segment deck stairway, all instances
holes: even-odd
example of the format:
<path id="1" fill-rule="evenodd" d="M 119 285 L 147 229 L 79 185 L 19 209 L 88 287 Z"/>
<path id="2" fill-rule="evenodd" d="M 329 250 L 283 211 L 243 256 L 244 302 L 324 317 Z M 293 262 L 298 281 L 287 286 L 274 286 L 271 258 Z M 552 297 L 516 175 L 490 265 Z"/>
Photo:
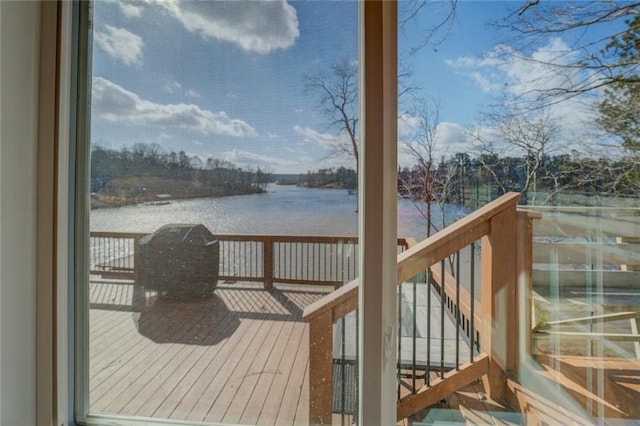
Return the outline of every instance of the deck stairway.
<path id="1" fill-rule="evenodd" d="M 516 365 L 517 277 L 528 275 L 518 273 L 526 268 L 531 254 L 516 251 L 518 233 L 530 236 L 531 224 L 527 216 L 516 211 L 519 194 L 509 193 L 420 243 L 410 242 L 397 259 L 397 272 L 399 325 L 397 381 L 398 385 L 398 420 L 404 419 L 441 400 L 448 395 L 482 378 L 487 394 L 494 399 L 505 396 L 507 372 Z M 343 376 L 351 383 L 356 383 L 357 312 L 359 283 L 356 279 L 306 308 L 302 317 L 310 324 L 310 385 L 309 418 L 311 424 L 330 424 L 334 411 L 353 414 L 356 395 L 340 380 Z"/>

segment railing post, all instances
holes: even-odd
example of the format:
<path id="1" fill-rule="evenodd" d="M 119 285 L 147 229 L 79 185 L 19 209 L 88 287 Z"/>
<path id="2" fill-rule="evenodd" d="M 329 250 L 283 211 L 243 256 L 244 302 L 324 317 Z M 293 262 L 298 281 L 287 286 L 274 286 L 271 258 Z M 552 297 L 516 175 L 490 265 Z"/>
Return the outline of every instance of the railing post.
<path id="1" fill-rule="evenodd" d="M 483 377 L 485 390 L 492 399 L 500 399 L 506 397 L 506 372 L 515 369 L 516 363 L 516 326 L 517 322 L 516 313 L 516 275 L 517 271 L 516 262 L 517 258 L 516 253 L 517 237 L 516 210 L 514 206 L 494 216 L 491 220 L 489 234 L 482 238 L 482 303 L 481 307 L 482 329 L 480 342 L 482 352 L 486 352 L 489 356 L 489 370 L 487 375 Z"/>
<path id="2" fill-rule="evenodd" d="M 309 384 L 310 388 L 309 407 L 309 424 L 314 425 L 332 424 L 332 347 L 333 317 L 332 310 L 328 310 L 315 317 L 309 324 Z"/>
<path id="3" fill-rule="evenodd" d="M 274 243 L 272 237 L 266 237 L 263 241 L 263 264 L 264 284 L 264 288 L 268 290 L 273 289 L 273 283 L 274 279 L 273 274 L 273 247 Z"/>
<path id="4" fill-rule="evenodd" d="M 144 306 L 145 300 L 145 296 L 144 289 L 140 280 L 140 242 L 141 236 L 136 236 L 133 240 L 134 250 L 133 263 L 134 275 L 133 298 L 132 304 L 136 307 L 140 307 Z"/>
<path id="5" fill-rule="evenodd" d="M 516 315 L 515 320 L 518 325 L 517 330 L 516 360 L 517 364 L 516 369 L 525 361 L 525 358 L 531 354 L 532 306 L 533 302 L 532 297 L 533 241 L 533 219 L 540 217 L 534 213 L 523 210 L 517 210 L 517 268 Z"/>

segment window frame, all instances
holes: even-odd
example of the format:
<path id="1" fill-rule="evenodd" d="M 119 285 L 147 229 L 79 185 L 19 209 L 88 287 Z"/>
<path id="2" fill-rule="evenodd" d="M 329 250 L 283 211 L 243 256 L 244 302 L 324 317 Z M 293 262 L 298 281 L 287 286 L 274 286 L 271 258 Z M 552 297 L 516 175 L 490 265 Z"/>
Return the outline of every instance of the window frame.
<path id="1" fill-rule="evenodd" d="M 396 313 L 395 284 L 396 264 L 397 86 L 397 2 L 364 1 L 360 3 L 359 32 L 360 78 L 361 90 L 360 113 L 363 154 L 360 161 L 360 236 L 363 242 L 360 246 L 362 281 L 360 324 L 362 334 L 360 374 L 360 417 L 362 424 L 383 424 L 396 423 L 394 339 Z M 56 232 L 55 243 L 51 256 L 55 264 L 55 296 L 47 303 L 52 303 L 54 324 L 49 335 L 38 341 L 52 340 L 49 347 L 40 346 L 38 353 L 53 356 L 54 383 L 45 396 L 54 404 L 38 404 L 38 418 L 52 420 L 57 424 L 101 424 L 108 416 L 95 417 L 86 415 L 88 406 L 87 393 L 80 393 L 86 382 L 86 374 L 79 359 L 87 353 L 87 339 L 75 339 L 76 334 L 87 334 L 86 321 L 88 307 L 77 309 L 84 296 L 81 286 L 74 285 L 76 280 L 87 275 L 86 249 L 89 203 L 87 198 L 88 168 L 88 145 L 79 141 L 87 140 L 90 130 L 87 116 L 90 110 L 87 91 L 88 65 L 91 61 L 89 2 L 55 2 L 55 36 L 57 50 L 57 62 L 55 67 L 57 144 L 53 158 L 48 159 L 56 164 L 56 196 L 51 211 Z M 43 37 L 52 37 L 54 30 L 43 25 Z M 130 419 L 127 424 L 149 424 L 149 419 L 141 421 Z M 380 374 L 362 374 L 368 368 L 377 368 Z M 157 424 L 167 423 L 158 418 Z"/>

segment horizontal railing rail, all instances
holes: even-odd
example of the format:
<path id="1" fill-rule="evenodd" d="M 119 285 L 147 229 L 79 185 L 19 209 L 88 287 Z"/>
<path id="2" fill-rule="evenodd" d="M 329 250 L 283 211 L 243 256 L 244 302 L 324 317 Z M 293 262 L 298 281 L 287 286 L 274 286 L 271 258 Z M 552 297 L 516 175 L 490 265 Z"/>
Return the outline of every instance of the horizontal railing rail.
<path id="1" fill-rule="evenodd" d="M 471 339 L 471 346 L 479 344 L 480 352 L 477 356 L 472 348 L 469 362 L 455 367 L 456 374 L 445 373 L 442 367 L 439 379 L 403 397 L 399 390 L 398 419 L 404 418 L 438 400 L 434 396 L 453 392 L 481 376 L 485 376 L 485 386 L 492 397 L 502 397 L 506 389 L 505 371 L 515 368 L 516 310 L 516 282 L 519 268 L 525 268 L 528 256 L 524 253 L 516 253 L 518 230 L 524 229 L 517 217 L 516 206 L 520 197 L 518 193 L 509 193 L 483 207 L 432 236 L 410 247 L 397 255 L 397 285 L 403 284 L 426 272 L 436 284 L 442 304 L 441 318 L 444 318 L 444 307 L 452 308 L 458 327 L 464 315 L 469 323 L 466 328 Z M 304 311 L 303 318 L 310 324 L 310 423 L 315 424 L 326 424 L 331 422 L 333 370 L 332 365 L 332 346 L 335 324 L 358 308 L 358 280 L 353 280 L 339 289 L 310 305 Z M 458 284 L 453 283 L 447 277 L 441 262 L 465 248 L 474 245 L 478 240 L 482 240 L 480 284 L 482 296 L 479 306 L 473 294 L 465 295 Z M 430 345 L 432 335 L 426 340 Z M 432 293 L 428 287 L 427 296 Z"/>
<path id="2" fill-rule="evenodd" d="M 545 286 L 552 281 L 560 287 L 578 287 L 597 276 L 604 287 L 625 288 L 636 288 L 640 278 L 640 208 L 626 207 L 580 207 L 558 206 L 527 206 L 527 210 L 534 212 L 538 215 L 534 222 L 533 235 L 533 286 Z"/>
<path id="3" fill-rule="evenodd" d="M 309 235 L 305 236 L 228 234 L 216 234 L 219 244 L 219 280 L 236 281 L 252 281 L 263 282 L 268 289 L 274 282 L 313 285 L 327 285 L 338 287 L 358 276 L 357 236 L 327 236 Z M 138 270 L 139 260 L 139 241 L 147 234 L 141 233 L 107 232 L 92 232 L 90 234 L 90 273 L 110 277 L 135 278 Z M 398 238 L 398 251 L 407 246 L 409 239 Z"/>

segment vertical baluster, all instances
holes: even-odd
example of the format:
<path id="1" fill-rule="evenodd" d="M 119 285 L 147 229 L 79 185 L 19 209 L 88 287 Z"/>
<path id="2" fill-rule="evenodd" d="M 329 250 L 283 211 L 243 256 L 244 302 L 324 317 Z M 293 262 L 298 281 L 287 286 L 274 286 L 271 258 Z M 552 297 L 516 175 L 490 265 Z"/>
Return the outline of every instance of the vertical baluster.
<path id="1" fill-rule="evenodd" d="M 345 392 L 346 385 L 345 365 L 346 337 L 346 318 L 343 316 L 341 319 L 342 336 L 341 337 L 341 415 L 342 425 L 344 426 L 345 422 L 346 390 Z"/>
<path id="2" fill-rule="evenodd" d="M 289 255 L 287 259 L 288 259 L 288 268 L 289 278 L 294 278 L 293 274 L 292 273 L 292 268 L 295 263 L 294 250 L 294 244 L 289 242 L 288 247 Z"/>
<path id="3" fill-rule="evenodd" d="M 224 272 L 222 273 L 225 275 L 229 275 L 229 269 L 228 264 L 230 255 L 229 254 L 229 242 L 225 241 L 220 242 L 221 246 L 223 255 L 222 260 L 222 267 Z"/>
<path id="4" fill-rule="evenodd" d="M 412 307 L 413 312 L 412 323 L 413 321 L 412 328 L 412 393 L 415 394 L 416 390 L 416 349 L 417 327 L 417 276 L 412 279 L 413 294 Z M 427 286 L 428 289 L 428 283 Z"/>
<path id="5" fill-rule="evenodd" d="M 443 259 L 440 263 L 441 269 L 440 294 L 440 356 L 440 377 L 442 378 L 444 375 L 444 337 L 445 329 L 444 331 L 445 311 L 446 295 L 444 290 L 445 288 L 445 262 Z"/>
<path id="6" fill-rule="evenodd" d="M 397 351 L 398 355 L 397 368 L 397 399 L 400 400 L 401 396 L 402 367 L 402 308 L 402 304 L 403 284 L 399 284 L 399 294 L 397 295 L 398 325 L 398 334 Z"/>
<path id="7" fill-rule="evenodd" d="M 337 281 L 337 274 L 334 274 L 334 268 L 333 264 L 334 254 L 333 256 L 334 250 L 334 246 L 335 248 L 335 252 L 337 256 L 337 244 L 333 244 L 330 246 L 329 261 L 329 280 L 333 281 Z"/>
<path id="8" fill-rule="evenodd" d="M 282 250 L 284 243 L 279 241 L 278 246 L 277 254 L 278 258 L 277 264 L 278 266 L 277 271 L 277 276 L 282 278 L 286 278 L 282 272 L 283 271 L 282 264 Z"/>
<path id="9" fill-rule="evenodd" d="M 475 349 L 475 290 L 475 242 L 470 245 L 471 250 L 470 257 L 470 310 L 469 327 L 470 349 L 470 357 L 469 362 L 473 362 Z"/>
<path id="10" fill-rule="evenodd" d="M 342 250 L 340 255 L 340 259 L 341 265 L 340 272 L 342 276 L 342 279 L 343 283 L 347 281 L 347 278 L 345 274 L 345 247 L 343 243 Z"/>
<path id="11" fill-rule="evenodd" d="M 354 408 L 353 412 L 354 420 L 356 420 L 354 423 L 357 424 L 357 419 L 357 415 L 359 411 L 359 346 L 360 348 L 359 339 L 359 309 L 356 309 L 355 312 L 356 323 L 355 330 L 355 364 L 354 369 L 355 381 L 354 379 L 355 387 Z"/>
<path id="12" fill-rule="evenodd" d="M 459 367 L 459 361 L 460 347 L 459 343 L 460 338 L 459 334 L 460 324 L 460 250 L 456 254 L 456 297 L 455 306 L 456 328 L 456 346 L 455 351 L 456 355 L 455 368 L 458 369 Z"/>
<path id="13" fill-rule="evenodd" d="M 106 267 L 107 266 L 108 268 L 108 260 L 110 259 L 111 243 L 111 239 L 109 238 L 105 238 L 106 244 L 106 259 L 104 262 Z"/>
<path id="14" fill-rule="evenodd" d="M 427 270 L 427 283 L 426 287 L 427 291 L 427 349 L 427 365 L 425 373 L 426 378 L 426 385 L 429 386 L 430 384 L 431 355 L 431 317 L 432 319 L 431 308 L 432 275 L 430 267 Z"/>

